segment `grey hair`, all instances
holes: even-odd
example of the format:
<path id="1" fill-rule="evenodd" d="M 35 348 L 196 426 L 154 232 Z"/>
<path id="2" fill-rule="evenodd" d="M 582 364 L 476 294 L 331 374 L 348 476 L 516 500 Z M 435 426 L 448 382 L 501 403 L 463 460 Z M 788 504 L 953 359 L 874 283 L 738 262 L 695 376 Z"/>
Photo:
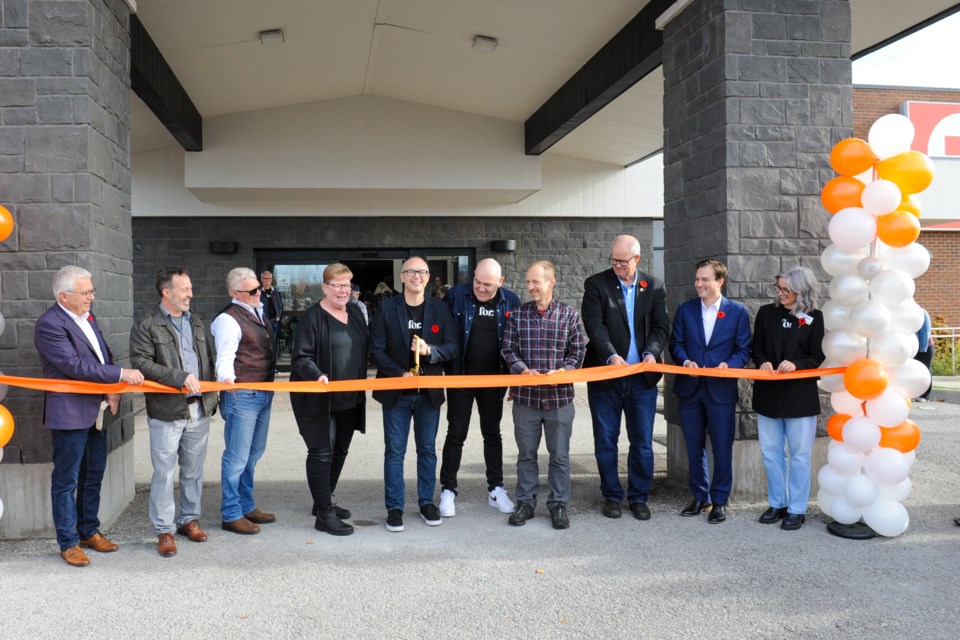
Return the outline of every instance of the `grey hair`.
<path id="1" fill-rule="evenodd" d="M 92 274 L 88 271 L 78 266 L 69 265 L 59 269 L 54 278 L 52 287 L 55 298 L 59 298 L 60 293 L 71 291 L 74 285 L 76 279 L 92 279 Z"/>
<path id="2" fill-rule="evenodd" d="M 777 284 L 780 278 L 787 280 L 787 287 L 793 292 L 797 294 L 797 300 L 790 312 L 794 316 L 800 313 L 809 313 L 817 308 L 818 300 L 818 284 L 814 272 L 807 267 L 797 266 L 785 271 L 777 276 L 775 280 Z M 776 305 L 780 304 L 778 299 Z"/>
<path id="3" fill-rule="evenodd" d="M 616 237 L 612 243 L 611 248 L 619 242 L 628 239 L 630 240 L 630 244 L 629 248 L 631 256 L 641 254 L 641 248 L 639 240 L 635 236 L 625 234 Z"/>
<path id="4" fill-rule="evenodd" d="M 226 282 L 228 293 L 239 290 L 241 281 L 245 279 L 252 279 L 257 280 L 257 277 L 255 273 L 252 269 L 245 267 L 238 267 L 231 270 L 226 277 Z"/>

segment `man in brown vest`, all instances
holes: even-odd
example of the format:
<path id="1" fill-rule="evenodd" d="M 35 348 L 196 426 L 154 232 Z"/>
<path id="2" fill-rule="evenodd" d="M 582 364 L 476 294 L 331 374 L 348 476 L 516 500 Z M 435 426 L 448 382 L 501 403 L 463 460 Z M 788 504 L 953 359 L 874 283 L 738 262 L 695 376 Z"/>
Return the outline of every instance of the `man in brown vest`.
<path id="1" fill-rule="evenodd" d="M 222 529 L 241 534 L 257 534 L 260 530 L 258 525 L 275 522 L 275 516 L 256 508 L 254 500 L 254 469 L 265 449 L 273 397 L 273 391 L 236 390 L 221 392 L 220 407 L 225 422 L 224 433 L 225 444 L 221 472 L 222 498 L 221 507 Z M 226 281 L 232 300 L 216 317 L 211 326 L 217 349 L 216 371 L 218 381 L 228 383 L 273 382 L 275 361 L 274 342 L 269 318 L 265 318 L 260 298 L 261 287 L 252 269 L 238 267 L 228 273 Z"/>

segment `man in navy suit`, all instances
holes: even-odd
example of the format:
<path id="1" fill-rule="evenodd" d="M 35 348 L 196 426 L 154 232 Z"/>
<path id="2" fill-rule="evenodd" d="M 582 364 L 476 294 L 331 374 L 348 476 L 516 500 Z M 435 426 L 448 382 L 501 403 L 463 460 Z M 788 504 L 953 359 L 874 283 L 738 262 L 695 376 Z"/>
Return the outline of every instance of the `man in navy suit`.
<path id="1" fill-rule="evenodd" d="M 107 458 L 107 439 L 98 422 L 102 395 L 45 392 L 44 425 L 51 430 L 53 466 L 51 481 L 52 510 L 61 557 L 72 566 L 86 566 L 90 561 L 80 546 L 102 552 L 113 552 L 119 547 L 100 533 L 98 516 L 101 485 Z M 100 383 L 118 383 L 142 384 L 144 377 L 137 369 L 125 369 L 113 364 L 110 351 L 90 311 L 95 294 L 91 273 L 77 266 L 66 266 L 57 271 L 52 288 L 58 302 L 38 318 L 35 328 L 35 346 L 40 356 L 44 378 L 69 379 Z M 120 399 L 119 394 L 105 394 L 111 413 L 116 414 Z"/>
<path id="2" fill-rule="evenodd" d="M 720 523 L 726 519 L 725 509 L 732 486 L 732 452 L 735 429 L 735 410 L 738 397 L 738 381 L 734 379 L 681 375 L 676 375 L 673 390 L 679 399 L 678 410 L 688 453 L 689 469 L 689 486 L 694 500 L 681 512 L 683 516 L 694 517 L 712 505 L 708 519 L 709 523 Z M 683 303 L 677 308 L 669 347 L 674 362 L 688 368 L 741 368 L 750 360 L 751 340 L 749 313 L 743 305 L 723 297 L 721 291 L 727 277 L 727 267 L 717 260 L 703 260 L 697 264 L 695 283 L 698 297 Z M 707 480 L 706 437 L 708 433 L 711 441 L 714 461 L 712 481 Z"/>
<path id="3" fill-rule="evenodd" d="M 458 356 L 459 348 L 455 326 L 449 308 L 442 301 L 424 294 L 430 278 L 427 264 L 421 257 L 409 257 L 401 267 L 402 295 L 383 300 L 370 326 L 371 355 L 378 368 L 377 378 L 423 375 L 443 375 L 445 366 Z M 382 404 L 385 447 L 384 463 L 385 505 L 388 512 L 386 527 L 391 532 L 403 531 L 404 488 L 403 465 L 412 420 L 417 454 L 417 490 L 420 513 L 426 524 L 432 526 L 442 525 L 442 520 L 434 499 L 436 480 L 436 461 L 435 444 L 444 394 L 442 389 L 414 389 L 406 391 L 392 390 L 375 390 L 372 397 Z"/>

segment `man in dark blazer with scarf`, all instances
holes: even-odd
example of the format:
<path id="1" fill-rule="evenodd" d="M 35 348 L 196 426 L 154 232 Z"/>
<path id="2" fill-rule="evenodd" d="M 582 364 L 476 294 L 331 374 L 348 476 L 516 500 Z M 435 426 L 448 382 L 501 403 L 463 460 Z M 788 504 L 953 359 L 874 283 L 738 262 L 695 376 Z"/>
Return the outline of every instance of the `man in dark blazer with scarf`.
<path id="1" fill-rule="evenodd" d="M 631 235 L 621 235 L 613 240 L 609 260 L 612 267 L 585 280 L 581 316 L 589 339 L 584 366 L 625 365 L 643 362 L 656 363 L 667 343 L 669 328 L 665 293 L 662 281 L 636 268 L 641 257 L 639 240 Z M 618 476 L 618 441 L 620 433 L 621 417 L 625 415 L 626 429 L 629 442 L 627 498 L 631 512 L 638 520 L 648 520 L 651 516 L 647 501 L 653 478 L 654 460 L 652 441 L 659 373 L 630 375 L 610 380 L 588 383 L 588 399 L 592 417 L 596 458 L 604 500 L 603 515 L 619 519 L 625 494 Z"/>
<path id="2" fill-rule="evenodd" d="M 117 414 L 120 394 L 81 394 L 45 392 L 43 424 L 51 430 L 53 467 L 51 482 L 52 511 L 61 556 L 70 566 L 86 566 L 90 562 L 81 547 L 101 552 L 113 552 L 119 547 L 100 533 L 98 516 L 101 485 L 107 461 L 107 438 L 98 422 L 102 400 L 106 399 L 111 413 Z M 44 378 L 66 379 L 108 384 L 120 382 L 142 384 L 144 377 L 139 370 L 122 368 L 113 364 L 110 350 L 90 310 L 95 294 L 91 272 L 76 266 L 64 266 L 54 276 L 53 289 L 57 302 L 38 318 L 35 328 L 35 346 L 39 354 Z"/>
<path id="3" fill-rule="evenodd" d="M 681 512 L 683 516 L 693 517 L 712 506 L 707 522 L 715 524 L 726 520 L 725 508 L 732 488 L 732 453 L 735 430 L 735 411 L 738 398 L 738 379 L 687 375 L 676 375 L 673 390 L 679 399 L 678 411 L 688 453 L 689 471 L 689 486 L 694 500 Z M 744 305 L 726 298 L 720 294 L 727 277 L 727 267 L 717 260 L 702 260 L 697 265 L 695 284 L 698 297 L 682 303 L 677 310 L 670 339 L 670 351 L 675 364 L 690 368 L 742 368 L 750 360 L 751 340 L 749 313 Z M 711 440 L 714 462 L 712 481 L 707 480 L 706 434 Z"/>

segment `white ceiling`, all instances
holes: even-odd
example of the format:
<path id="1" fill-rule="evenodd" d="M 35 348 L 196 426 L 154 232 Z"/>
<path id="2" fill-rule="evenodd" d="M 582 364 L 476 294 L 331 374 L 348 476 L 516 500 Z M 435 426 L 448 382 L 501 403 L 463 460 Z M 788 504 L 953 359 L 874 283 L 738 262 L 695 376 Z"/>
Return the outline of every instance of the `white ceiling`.
<path id="1" fill-rule="evenodd" d="M 376 95 L 523 122 L 648 3 L 643 0 L 137 0 L 137 14 L 203 117 L 362 94 Z M 659 68 L 550 149 L 554 152 L 623 166 L 658 150 L 662 144 L 662 77 Z M 853 51 L 860 51 L 955 4 L 952 0 L 851 0 L 853 19 Z M 171 146 L 176 143 L 138 99 L 131 101 L 133 152 Z M 262 46 L 257 36 L 261 30 L 283 28 L 286 42 L 276 47 Z M 471 46 L 477 33 L 498 38 L 497 50 L 487 53 Z"/>

